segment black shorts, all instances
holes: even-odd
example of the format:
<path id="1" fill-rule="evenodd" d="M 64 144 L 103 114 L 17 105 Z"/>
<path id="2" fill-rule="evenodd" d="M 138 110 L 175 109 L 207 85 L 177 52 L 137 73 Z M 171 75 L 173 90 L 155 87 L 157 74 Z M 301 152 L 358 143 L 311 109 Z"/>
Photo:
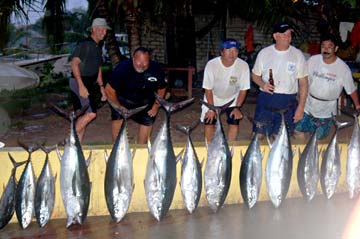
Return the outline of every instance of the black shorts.
<path id="1" fill-rule="evenodd" d="M 130 117 L 130 119 L 134 120 L 136 123 L 147 126 L 150 126 L 154 124 L 156 117 L 153 117 L 149 116 L 147 112 L 151 109 L 153 105 L 152 104 L 148 106 L 143 110 Z M 124 119 L 117 111 L 112 108 L 110 104 L 109 104 L 111 111 L 111 119 L 114 120 L 120 120 Z"/>
<path id="2" fill-rule="evenodd" d="M 84 83 L 89 93 L 89 94 L 88 98 L 84 98 L 80 96 L 79 91 L 79 89 L 76 80 L 73 78 L 70 79 L 70 84 L 71 94 L 73 105 L 74 111 L 80 110 L 84 106 L 88 104 L 89 104 L 89 107 L 86 112 L 91 112 L 96 113 L 97 109 L 101 108 L 103 104 L 101 101 L 101 93 L 100 88 L 97 82 L 96 83 L 97 75 L 95 78 L 95 82 L 91 83 Z M 82 77 L 83 80 L 86 77 Z M 88 81 L 91 79 L 85 79 Z"/>
<path id="3" fill-rule="evenodd" d="M 225 112 L 227 116 L 227 123 L 231 125 L 239 125 L 240 121 L 240 119 L 234 119 L 234 117 L 229 115 L 231 114 L 231 113 L 235 107 L 230 107 L 226 109 L 225 108 Z M 212 123 L 206 123 L 206 117 L 204 120 L 204 124 L 207 125 L 215 125 L 216 123 L 216 119 L 213 120 Z"/>

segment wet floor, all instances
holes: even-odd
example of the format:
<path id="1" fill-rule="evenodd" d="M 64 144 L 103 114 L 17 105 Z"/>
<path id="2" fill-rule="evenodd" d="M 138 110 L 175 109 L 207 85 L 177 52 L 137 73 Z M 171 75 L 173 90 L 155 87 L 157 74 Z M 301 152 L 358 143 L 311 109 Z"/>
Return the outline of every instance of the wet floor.
<path id="1" fill-rule="evenodd" d="M 348 194 L 338 194 L 328 201 L 321 195 L 317 197 L 310 203 L 301 198 L 288 199 L 276 210 L 269 201 L 259 202 L 250 211 L 244 204 L 236 205 L 225 205 L 216 215 L 208 207 L 198 208 L 191 216 L 184 210 L 171 210 L 161 222 L 157 222 L 149 213 L 130 213 L 118 224 L 112 222 L 109 216 L 88 217 L 83 226 L 75 226 L 70 229 L 65 229 L 66 219 L 51 220 L 45 228 L 39 228 L 34 221 L 28 229 L 22 230 L 18 224 L 14 223 L 9 225 L 0 231 L 0 238 L 99 238 L 103 239 L 112 238 L 133 238 L 140 239 L 179 238 L 183 239 L 188 238 L 219 238 L 223 239 L 242 238 L 247 239 L 251 238 L 302 239 L 314 238 L 319 239 L 360 239 L 360 200 L 348 200 Z"/>

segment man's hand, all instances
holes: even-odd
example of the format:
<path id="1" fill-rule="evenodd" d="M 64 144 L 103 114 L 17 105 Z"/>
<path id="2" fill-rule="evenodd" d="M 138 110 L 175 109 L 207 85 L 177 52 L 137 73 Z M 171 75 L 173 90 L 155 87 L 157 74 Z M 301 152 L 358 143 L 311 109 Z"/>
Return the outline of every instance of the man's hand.
<path id="1" fill-rule="evenodd" d="M 230 114 L 230 117 L 232 117 L 236 120 L 241 120 L 243 117 L 243 115 L 240 110 L 236 107 L 237 108 L 234 108 Z"/>
<path id="2" fill-rule="evenodd" d="M 83 84 L 79 84 L 79 92 L 80 96 L 84 98 L 88 98 L 89 94 L 87 89 Z"/>
<path id="3" fill-rule="evenodd" d="M 216 112 L 212 110 L 208 110 L 205 115 L 204 121 L 207 123 L 211 124 L 214 120 L 215 118 L 216 120 Z"/>
<path id="4" fill-rule="evenodd" d="M 294 118 L 293 116 L 294 123 L 296 123 L 302 119 L 304 115 L 304 109 L 297 107 L 296 112 L 295 110 Z"/>
<path id="5" fill-rule="evenodd" d="M 102 100 L 103 102 L 107 100 L 107 95 L 106 97 L 105 89 L 102 85 L 100 88 L 101 96 L 102 94 L 101 98 L 101 102 Z"/>
<path id="6" fill-rule="evenodd" d="M 147 112 L 150 117 L 155 117 L 157 114 L 159 110 L 159 106 L 156 104 L 154 104 L 152 108 Z"/>
<path id="7" fill-rule="evenodd" d="M 263 90 L 268 93 L 271 94 L 273 94 L 274 88 L 274 86 L 267 82 L 267 84 L 266 82 L 263 86 Z"/>

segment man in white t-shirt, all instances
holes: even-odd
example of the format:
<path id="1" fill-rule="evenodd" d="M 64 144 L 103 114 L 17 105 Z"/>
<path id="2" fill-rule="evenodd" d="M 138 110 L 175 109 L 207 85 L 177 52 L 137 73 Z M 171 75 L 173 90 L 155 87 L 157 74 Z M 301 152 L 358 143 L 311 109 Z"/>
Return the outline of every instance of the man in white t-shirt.
<path id="1" fill-rule="evenodd" d="M 288 109 L 284 114 L 286 123 L 290 134 L 293 134 L 296 122 L 302 119 L 303 117 L 308 85 L 306 63 L 304 56 L 300 50 L 290 45 L 292 38 L 292 27 L 286 23 L 282 22 L 274 25 L 273 36 L 275 43 L 261 50 L 257 56 L 256 61 L 252 70 L 252 79 L 260 87 L 260 92 L 257 98 L 257 102 L 254 119 L 259 122 L 271 122 L 271 124 L 267 124 L 263 127 L 258 129 L 254 126 L 253 130 L 258 132 L 261 139 L 265 134 L 272 135 L 278 133 L 281 121 L 281 115 L 274 110 L 277 109 Z M 269 83 L 270 73 L 272 71 L 273 80 L 273 84 Z"/>
<path id="2" fill-rule="evenodd" d="M 244 61 L 238 58 L 239 43 L 234 39 L 227 39 L 221 43 L 221 56 L 214 58 L 207 63 L 205 68 L 203 82 L 203 87 L 205 91 L 204 101 L 215 106 L 222 106 L 231 101 L 234 100 L 230 107 L 225 111 L 227 115 L 227 123 L 229 124 L 227 137 L 230 142 L 236 140 L 238 133 L 239 123 L 243 116 L 239 109 L 244 102 L 247 90 L 250 88 L 250 73 L 248 64 Z M 215 131 L 216 113 L 204 105 L 202 107 L 201 121 L 205 124 L 205 137 L 208 143 L 211 142 Z"/>
<path id="3" fill-rule="evenodd" d="M 321 54 L 315 55 L 308 60 L 309 84 L 309 92 L 305 106 L 305 111 L 304 118 L 296 124 L 296 136 L 305 137 L 304 132 L 314 133 L 316 129 L 314 118 L 317 118 L 321 124 L 317 132 L 317 137 L 320 139 L 326 137 L 329 133 L 332 124 L 331 119 L 332 114 L 336 116 L 337 110 L 337 100 L 340 96 L 344 88 L 347 94 L 349 94 L 357 110 L 360 109 L 358 93 L 354 84 L 351 71 L 344 61 L 335 55 L 338 48 L 337 42 L 335 36 L 331 34 L 326 34 L 321 37 Z"/>

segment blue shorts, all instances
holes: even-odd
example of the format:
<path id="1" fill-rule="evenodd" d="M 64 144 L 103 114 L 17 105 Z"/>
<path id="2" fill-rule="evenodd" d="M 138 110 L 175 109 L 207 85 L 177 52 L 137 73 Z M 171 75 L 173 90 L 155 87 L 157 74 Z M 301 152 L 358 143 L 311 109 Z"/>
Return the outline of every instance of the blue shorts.
<path id="1" fill-rule="evenodd" d="M 304 118 L 298 122 L 297 123 L 295 129 L 300 132 L 305 132 L 314 133 L 316 129 L 317 129 L 317 139 L 322 139 L 326 137 L 329 133 L 332 125 L 332 121 L 331 118 L 317 118 L 318 122 L 319 120 L 320 125 L 318 128 L 318 130 L 313 117 L 312 117 L 306 113 L 304 113 Z"/>
<path id="2" fill-rule="evenodd" d="M 225 112 L 227 116 L 227 123 L 231 125 L 239 125 L 240 121 L 240 119 L 234 119 L 233 116 L 230 116 L 231 113 L 235 107 L 230 107 L 226 109 L 225 108 Z M 216 119 L 215 119 L 210 123 L 206 123 L 206 119 L 204 119 L 204 124 L 207 125 L 215 125 L 216 123 Z"/>
<path id="3" fill-rule="evenodd" d="M 271 94 L 261 91 L 257 98 L 257 102 L 255 112 L 254 120 L 260 122 L 266 123 L 266 125 L 258 129 L 256 126 L 253 126 L 253 131 L 262 134 L 267 134 L 270 136 L 278 133 L 281 123 L 281 114 L 273 110 L 289 108 L 284 114 L 287 128 L 290 135 L 294 133 L 295 125 L 293 119 L 296 109 L 298 105 L 296 98 L 296 94 L 276 94 L 278 93 Z"/>

